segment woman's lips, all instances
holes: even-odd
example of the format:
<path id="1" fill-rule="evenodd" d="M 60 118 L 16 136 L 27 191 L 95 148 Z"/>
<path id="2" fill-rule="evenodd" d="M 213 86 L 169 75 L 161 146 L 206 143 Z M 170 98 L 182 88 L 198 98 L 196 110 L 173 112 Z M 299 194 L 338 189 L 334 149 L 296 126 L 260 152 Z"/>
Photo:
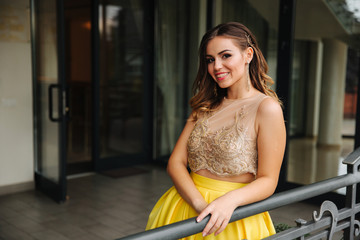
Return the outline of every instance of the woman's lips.
<path id="1" fill-rule="evenodd" d="M 220 81 L 226 78 L 226 76 L 230 73 L 219 73 L 215 74 L 217 80 L 221 80 Z"/>

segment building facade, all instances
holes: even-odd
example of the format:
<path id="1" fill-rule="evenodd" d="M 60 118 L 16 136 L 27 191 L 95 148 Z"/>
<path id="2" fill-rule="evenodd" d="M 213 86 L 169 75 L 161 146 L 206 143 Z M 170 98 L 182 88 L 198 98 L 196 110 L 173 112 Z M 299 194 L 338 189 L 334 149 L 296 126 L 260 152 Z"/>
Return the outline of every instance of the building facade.
<path id="1" fill-rule="evenodd" d="M 197 70 L 197 49 L 202 36 L 208 28 L 223 22 L 236 21 L 243 23 L 253 31 L 269 65 L 269 74 L 275 82 L 273 86 L 283 102 L 288 134 L 288 141 L 281 181 L 306 184 L 342 174 L 341 158 L 353 150 L 360 135 L 356 133 L 357 100 L 359 72 L 360 27 L 356 1 L 332 0 L 305 0 L 301 1 L 269 0 L 155 0 L 151 1 L 137 0 L 4 0 L 0 4 L 0 194 L 30 189 L 36 186 L 60 201 L 65 200 L 67 177 L 90 172 L 96 172 L 154 162 L 165 164 L 190 112 L 188 102 L 192 94 L 191 89 Z"/>

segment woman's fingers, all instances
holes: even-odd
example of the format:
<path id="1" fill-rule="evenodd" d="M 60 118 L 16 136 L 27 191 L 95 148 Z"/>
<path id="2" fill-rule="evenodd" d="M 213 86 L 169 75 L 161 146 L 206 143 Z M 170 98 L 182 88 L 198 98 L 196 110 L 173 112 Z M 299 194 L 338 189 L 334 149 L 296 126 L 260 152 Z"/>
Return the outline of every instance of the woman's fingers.
<path id="1" fill-rule="evenodd" d="M 211 234 L 215 232 L 215 236 L 222 232 L 226 227 L 228 225 L 229 219 L 227 219 L 221 216 L 217 216 L 216 214 L 213 214 L 205 227 L 203 231 L 203 236 L 206 236 Z"/>
<path id="2" fill-rule="evenodd" d="M 222 222 L 219 218 L 215 219 L 212 217 L 214 216 L 212 216 L 209 221 L 207 225 L 204 229 L 203 234 L 203 236 L 206 236 L 211 234 L 217 230 L 218 229 L 219 229 L 222 224 Z M 215 220 L 212 220 L 213 219 Z"/>
<path id="3" fill-rule="evenodd" d="M 199 215 L 196 220 L 198 222 L 202 221 L 207 215 L 211 214 L 211 216 L 203 231 L 203 236 L 206 236 L 211 234 L 215 232 L 215 236 L 216 235 L 220 233 L 225 229 L 229 222 L 231 215 L 233 211 L 233 208 L 229 208 L 228 204 L 224 203 L 220 201 L 221 199 L 219 198 L 208 205 Z"/>
<path id="4" fill-rule="evenodd" d="M 201 222 L 206 216 L 210 214 L 210 211 L 208 207 L 206 207 L 199 215 L 196 219 L 197 222 Z"/>
<path id="5" fill-rule="evenodd" d="M 215 236 L 219 234 L 225 229 L 229 222 L 228 218 L 227 220 L 226 218 L 222 223 L 221 227 L 218 229 L 217 230 L 214 235 L 215 235 Z"/>

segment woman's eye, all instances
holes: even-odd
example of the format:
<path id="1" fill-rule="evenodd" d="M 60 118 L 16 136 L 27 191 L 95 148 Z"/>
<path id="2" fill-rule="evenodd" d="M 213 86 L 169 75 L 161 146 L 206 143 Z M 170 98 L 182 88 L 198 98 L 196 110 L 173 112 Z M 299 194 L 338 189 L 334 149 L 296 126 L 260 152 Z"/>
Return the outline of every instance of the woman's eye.
<path id="1" fill-rule="evenodd" d="M 229 54 L 224 54 L 223 57 L 224 58 L 226 58 L 224 59 L 228 58 L 232 56 Z"/>
<path id="2" fill-rule="evenodd" d="M 206 61 L 208 64 L 214 62 L 214 59 L 210 58 L 207 58 Z"/>

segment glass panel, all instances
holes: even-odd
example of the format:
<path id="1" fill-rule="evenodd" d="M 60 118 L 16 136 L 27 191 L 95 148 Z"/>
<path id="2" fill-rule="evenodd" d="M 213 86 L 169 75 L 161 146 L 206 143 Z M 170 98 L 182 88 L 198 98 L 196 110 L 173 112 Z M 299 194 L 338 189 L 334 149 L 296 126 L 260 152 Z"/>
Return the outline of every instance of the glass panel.
<path id="1" fill-rule="evenodd" d="M 67 74 L 66 78 L 68 90 L 68 98 L 70 110 L 70 117 L 67 126 L 67 174 L 73 174 L 92 170 L 91 154 L 92 138 L 92 110 L 91 53 L 91 3 L 89 0 L 80 2 L 68 0 L 65 3 L 66 48 L 66 55 L 67 59 L 66 63 Z"/>
<path id="2" fill-rule="evenodd" d="M 305 136 L 305 121 L 306 117 L 305 113 L 306 101 L 308 100 L 305 95 L 305 86 L 309 86 L 308 80 L 308 76 L 306 75 L 307 69 L 307 64 L 308 58 L 307 54 L 309 49 L 306 41 L 297 40 L 294 44 L 294 49 L 293 60 L 291 85 L 290 98 L 290 105 L 289 109 L 290 113 L 290 124 L 288 125 L 289 129 L 289 137 L 300 136 Z"/>
<path id="3" fill-rule="evenodd" d="M 58 83 L 57 38 L 56 9 L 56 0 L 51 0 L 47 1 L 38 1 L 36 20 L 36 74 L 36 92 L 37 90 L 36 102 L 37 146 L 37 157 L 36 172 L 58 184 L 59 178 L 59 123 L 50 121 L 49 116 L 51 113 L 54 118 L 58 118 L 59 114 L 58 109 L 59 89 L 54 87 L 49 91 L 50 85 Z M 49 105 L 50 97 L 49 93 L 52 93 L 52 113 L 49 112 L 50 106 Z"/>
<path id="4" fill-rule="evenodd" d="M 198 14 L 194 14 L 199 8 L 196 4 L 197 1 L 192 1 L 191 5 L 192 13 L 188 11 L 190 2 L 181 0 L 158 0 L 156 5 L 155 40 L 156 65 L 155 88 L 155 131 L 154 148 L 155 158 L 167 157 L 171 152 L 184 126 L 185 121 L 188 116 L 187 108 L 189 110 L 188 99 L 189 95 L 188 91 L 189 87 L 195 78 L 196 70 L 190 68 L 188 59 L 192 58 L 192 61 L 196 61 L 193 65 L 196 69 L 198 40 L 198 28 L 191 28 L 189 25 L 190 20 L 196 26 L 199 21 Z"/>
<path id="5" fill-rule="evenodd" d="M 348 50 L 347 69 L 345 90 L 343 123 L 342 126 L 343 143 L 341 156 L 346 156 L 354 150 L 355 141 L 356 113 L 358 98 L 358 91 L 360 71 L 360 50 L 350 47 Z"/>
<path id="6" fill-rule="evenodd" d="M 143 152 L 143 118 L 144 120 L 143 111 L 143 70 L 144 66 L 143 61 L 144 52 L 143 47 L 143 5 L 141 0 L 114 0 L 112 1 L 102 1 L 99 9 L 100 51 L 100 158 L 113 157 L 125 154 L 137 154 Z"/>
<path id="7" fill-rule="evenodd" d="M 302 184 L 308 184 L 340 175 L 346 173 L 346 166 L 342 164 L 342 160 L 353 150 L 354 142 L 358 78 L 359 74 L 358 37 L 360 23 L 357 10 L 358 6 L 353 7 L 354 1 L 326 0 L 323 5 L 319 5 L 315 8 L 307 1 L 297 1 L 296 12 L 295 47 L 293 62 L 293 73 L 291 81 L 290 117 L 289 122 L 291 138 L 288 145 L 289 151 L 287 181 Z"/>
<path id="8" fill-rule="evenodd" d="M 342 132 L 343 136 L 350 137 L 354 137 L 355 132 L 355 128 L 357 101 L 358 85 L 359 71 L 360 61 L 359 63 L 360 52 L 353 48 L 349 48 L 348 53 L 348 62 L 353 63 L 347 65 L 347 72 L 345 90 L 344 113 L 344 118 Z"/>

